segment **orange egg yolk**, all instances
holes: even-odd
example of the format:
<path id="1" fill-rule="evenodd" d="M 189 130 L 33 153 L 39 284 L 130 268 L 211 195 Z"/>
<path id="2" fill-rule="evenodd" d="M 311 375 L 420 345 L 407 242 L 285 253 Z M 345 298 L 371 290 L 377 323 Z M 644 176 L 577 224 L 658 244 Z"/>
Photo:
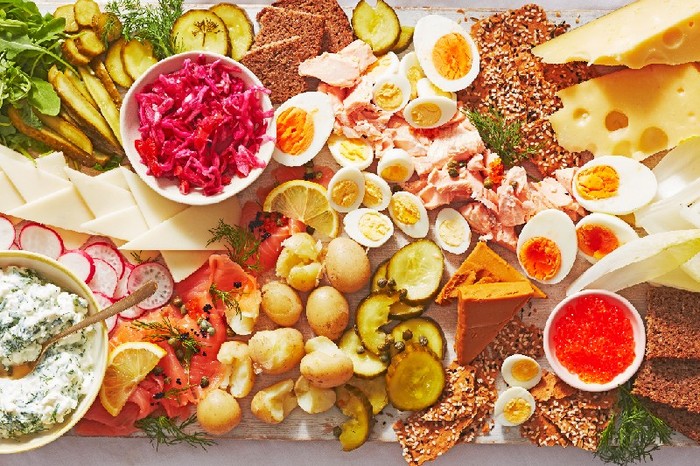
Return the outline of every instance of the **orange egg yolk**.
<path id="1" fill-rule="evenodd" d="M 442 36 L 436 42 L 432 52 L 432 60 L 436 70 L 443 77 L 450 80 L 459 79 L 467 75 L 472 65 L 472 58 L 469 45 L 464 37 L 460 34 L 454 32 Z"/>
<path id="2" fill-rule="evenodd" d="M 618 173 L 613 167 L 606 165 L 597 165 L 579 171 L 576 176 L 578 193 L 585 199 L 590 200 L 606 199 L 615 196 L 620 186 L 620 179 Z"/>
<path id="3" fill-rule="evenodd" d="M 277 147 L 283 152 L 292 155 L 298 155 L 307 150 L 313 141 L 314 133 L 314 123 L 312 115 L 301 108 L 295 107 L 289 107 L 280 113 L 276 121 Z"/>
<path id="4" fill-rule="evenodd" d="M 512 376 L 517 380 L 523 382 L 530 380 L 537 376 L 539 369 L 537 365 L 531 361 L 526 359 L 526 360 L 517 361 L 513 366 L 511 370 Z"/>
<path id="5" fill-rule="evenodd" d="M 519 252 L 519 257 L 523 266 L 530 276 L 535 278 L 541 281 L 550 279 L 554 277 L 560 269 L 561 265 L 561 252 L 555 242 L 548 238 L 542 237 L 534 237 L 526 240 Z"/>
<path id="6" fill-rule="evenodd" d="M 591 224 L 582 226 L 577 229 L 577 235 L 578 247 L 583 253 L 596 259 L 600 259 L 608 254 L 620 246 L 620 242 L 614 232 L 610 229 L 602 225 Z"/>

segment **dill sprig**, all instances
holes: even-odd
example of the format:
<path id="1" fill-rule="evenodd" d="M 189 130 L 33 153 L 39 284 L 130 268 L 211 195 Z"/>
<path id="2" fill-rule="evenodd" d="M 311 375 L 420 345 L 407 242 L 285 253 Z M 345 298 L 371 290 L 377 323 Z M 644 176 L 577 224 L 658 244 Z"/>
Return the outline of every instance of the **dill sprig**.
<path id="1" fill-rule="evenodd" d="M 154 53 L 159 60 L 175 54 L 170 35 L 174 23 L 183 13 L 183 0 L 158 0 L 157 4 L 142 5 L 140 0 L 110 0 L 106 6 L 106 11 L 116 14 L 123 26 L 122 33 L 127 40 L 134 39 L 152 42 Z"/>
<path id="2" fill-rule="evenodd" d="M 498 155 L 501 159 L 505 168 L 509 168 L 522 162 L 527 159 L 537 151 L 537 147 L 522 147 L 521 122 L 517 120 L 512 122 L 508 122 L 503 114 L 497 109 L 490 107 L 488 112 L 482 113 L 472 110 L 463 109 L 463 111 L 479 133 L 486 146 Z"/>
<path id="3" fill-rule="evenodd" d="M 164 317 L 162 321 L 157 321 L 147 322 L 139 320 L 133 321 L 131 325 L 138 329 L 146 330 L 150 332 L 146 337 L 150 342 L 159 342 L 164 341 L 174 347 L 179 345 L 183 351 L 183 359 L 188 363 L 191 359 L 192 355 L 200 353 L 200 343 L 188 332 L 183 332 L 173 326 L 168 317 Z"/>
<path id="4" fill-rule="evenodd" d="M 181 443 L 185 443 L 194 447 L 200 447 L 205 450 L 207 447 L 217 444 L 204 433 L 197 431 L 189 433 L 185 431 L 189 426 L 195 423 L 196 417 L 194 414 L 179 424 L 176 419 L 161 415 L 162 416 L 149 416 L 135 422 L 135 426 L 143 431 L 157 451 L 160 445 L 172 445 Z"/>
<path id="5" fill-rule="evenodd" d="M 229 256 L 232 261 L 237 263 L 247 270 L 253 271 L 259 269 L 259 261 L 258 250 L 261 242 L 250 232 L 245 228 L 235 225 L 229 225 L 220 219 L 218 225 L 209 231 L 212 236 L 207 243 L 207 246 L 217 242 L 223 242 Z"/>
<path id="6" fill-rule="evenodd" d="M 607 426 L 601 434 L 597 450 L 595 455 L 607 463 L 613 463 L 621 466 L 642 461 L 653 460 L 651 453 L 659 449 L 661 445 L 670 442 L 672 430 L 665 422 L 652 414 L 630 391 L 629 383 L 620 387 L 618 403 L 619 412 L 612 416 Z"/>
<path id="7" fill-rule="evenodd" d="M 215 283 L 212 283 L 209 290 L 211 296 L 213 300 L 219 299 L 226 307 L 228 309 L 235 312 L 237 314 L 241 313 L 240 304 L 236 299 L 231 296 L 232 292 L 231 291 L 227 292 L 219 289 Z"/>

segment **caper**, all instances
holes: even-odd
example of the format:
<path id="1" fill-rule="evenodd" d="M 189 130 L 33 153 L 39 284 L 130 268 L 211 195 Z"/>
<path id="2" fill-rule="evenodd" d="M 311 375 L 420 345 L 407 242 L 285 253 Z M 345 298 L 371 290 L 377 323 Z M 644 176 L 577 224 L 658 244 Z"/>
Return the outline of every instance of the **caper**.
<path id="1" fill-rule="evenodd" d="M 342 428 L 339 426 L 335 426 L 332 431 L 333 435 L 335 438 L 339 438 L 342 433 Z"/>
<path id="2" fill-rule="evenodd" d="M 492 180 L 491 179 L 487 177 L 488 178 L 485 178 L 483 182 L 484 188 L 489 189 L 491 189 L 492 188 L 494 184 Z"/>
<path id="3" fill-rule="evenodd" d="M 358 354 L 364 354 L 366 350 L 367 349 L 363 348 L 365 347 L 360 345 L 360 346 L 357 347 L 356 352 Z"/>
<path id="4" fill-rule="evenodd" d="M 459 175 L 459 173 L 457 169 L 455 168 L 451 168 L 449 169 L 448 170 L 448 175 L 453 178 L 457 178 Z"/>
<path id="5" fill-rule="evenodd" d="M 388 281 L 388 285 L 390 288 L 394 288 L 396 285 L 396 283 L 394 279 L 393 278 Z"/>
<path id="6" fill-rule="evenodd" d="M 178 360 L 182 360 L 183 359 L 185 354 L 183 349 L 181 348 L 179 348 L 175 350 L 175 354 Z"/>
<path id="7" fill-rule="evenodd" d="M 172 302 L 173 306 L 177 307 L 181 307 L 183 305 L 183 301 L 182 300 L 179 296 L 175 296 L 172 300 Z"/>
<path id="8" fill-rule="evenodd" d="M 202 376 L 200 382 L 200 386 L 201 388 L 205 388 L 209 386 L 210 382 L 208 377 L 206 376 Z"/>
<path id="9" fill-rule="evenodd" d="M 158 366 L 156 366 L 152 371 L 153 374 L 157 376 L 162 375 L 164 371 L 162 367 Z"/>
<path id="10" fill-rule="evenodd" d="M 176 337 L 172 337 L 168 339 L 167 342 L 170 346 L 175 346 L 178 342 L 179 341 Z"/>
<path id="11" fill-rule="evenodd" d="M 394 348 L 398 351 L 400 352 L 405 350 L 405 343 L 402 341 L 398 341 L 394 343 Z"/>
<path id="12" fill-rule="evenodd" d="M 407 291 L 406 289 L 403 289 L 399 290 L 399 295 L 400 299 L 405 299 L 407 295 Z"/>
<path id="13" fill-rule="evenodd" d="M 377 281 L 377 285 L 379 288 L 383 288 L 387 286 L 388 281 L 386 278 L 382 278 Z"/>
<path id="14" fill-rule="evenodd" d="M 419 344 L 423 346 L 427 346 L 428 344 L 428 340 L 426 336 L 422 335 L 419 339 Z"/>
<path id="15" fill-rule="evenodd" d="M 389 354 L 385 352 L 382 352 L 379 357 L 380 361 L 384 363 L 388 363 L 390 360 L 391 359 Z"/>
<path id="16" fill-rule="evenodd" d="M 211 336 L 215 335 L 216 331 L 215 327 L 209 326 L 206 331 L 209 336 Z"/>
<path id="17" fill-rule="evenodd" d="M 409 340 L 413 338 L 413 334 L 411 330 L 409 329 L 407 329 L 403 331 L 402 336 L 403 340 Z"/>

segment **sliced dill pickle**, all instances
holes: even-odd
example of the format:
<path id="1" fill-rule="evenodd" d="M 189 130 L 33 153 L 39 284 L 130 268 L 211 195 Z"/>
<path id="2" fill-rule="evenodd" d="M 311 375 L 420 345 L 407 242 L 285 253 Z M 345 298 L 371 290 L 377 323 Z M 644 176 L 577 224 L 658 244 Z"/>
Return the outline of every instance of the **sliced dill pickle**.
<path id="1" fill-rule="evenodd" d="M 382 0 L 377 0 L 376 5 L 374 8 L 365 0 L 361 0 L 353 10 L 351 21 L 355 34 L 358 38 L 369 44 L 373 51 L 377 55 L 381 55 L 391 50 L 399 39 L 401 30 L 398 17 L 393 9 L 387 3 Z"/>
<path id="2" fill-rule="evenodd" d="M 398 54 L 404 51 L 411 45 L 415 28 L 412 26 L 406 26 L 402 25 L 400 28 L 400 33 L 399 38 L 395 45 L 393 46 L 392 51 Z"/>
<path id="3" fill-rule="evenodd" d="M 351 385 L 357 388 L 363 392 L 372 406 L 373 414 L 376 415 L 380 413 L 388 403 L 388 397 L 386 389 L 386 377 L 381 376 L 369 379 L 354 377 L 348 381 L 348 385 Z"/>
<path id="4" fill-rule="evenodd" d="M 344 415 L 350 417 L 340 427 L 340 433 L 338 437 L 344 451 L 351 451 L 363 445 L 368 438 L 370 433 L 373 421 L 373 411 L 372 406 L 367 398 L 361 390 L 351 385 L 346 384 L 336 388 L 336 405 Z"/>
<path id="5" fill-rule="evenodd" d="M 446 342 L 443 331 L 439 324 L 433 319 L 425 317 L 413 318 L 402 322 L 393 328 L 391 334 L 395 342 L 403 342 L 404 345 L 417 344 L 430 348 L 441 361 L 444 357 L 446 346 Z M 395 344 L 392 352 L 399 353 Z"/>
<path id="6" fill-rule="evenodd" d="M 176 20 L 172 27 L 170 35 L 170 39 L 176 52 L 179 53 L 191 51 L 206 51 L 223 55 L 230 55 L 231 43 L 228 28 L 222 19 L 212 11 L 194 9 L 186 12 Z"/>
<path id="7" fill-rule="evenodd" d="M 389 318 L 401 320 L 420 316 L 425 311 L 425 306 L 421 304 L 416 304 L 406 303 L 400 299 L 391 305 Z M 388 267 L 389 260 L 386 260 L 377 267 L 372 277 L 371 284 L 371 291 L 389 293 L 395 292 L 395 287 L 389 284 L 386 278 L 386 271 Z"/>
<path id="8" fill-rule="evenodd" d="M 389 323 L 390 306 L 399 300 L 396 292 L 392 295 L 376 292 L 371 294 L 361 301 L 356 312 L 356 323 L 357 333 L 366 349 L 378 356 L 388 351 L 389 347 L 387 340 L 387 333 L 380 328 Z"/>
<path id="9" fill-rule="evenodd" d="M 440 360 L 429 348 L 416 344 L 406 345 L 405 350 L 393 358 L 386 375 L 387 390 L 389 401 L 394 407 L 400 410 L 417 411 L 433 405 L 439 398 L 445 385 L 445 374 L 443 366 Z"/>
<path id="10" fill-rule="evenodd" d="M 409 244 L 403 247 L 392 256 L 388 264 L 386 277 L 398 292 L 402 300 L 410 304 L 424 304 L 436 296 L 439 289 L 444 267 L 444 257 L 440 248 L 432 240 L 422 239 Z"/>
<path id="11" fill-rule="evenodd" d="M 379 264 L 372 276 L 371 283 L 371 292 L 382 291 L 386 290 L 387 288 L 386 272 L 388 265 L 389 260 L 388 259 Z"/>
<path id="12" fill-rule="evenodd" d="M 354 369 L 354 373 L 357 377 L 366 378 L 372 378 L 384 373 L 388 366 L 388 359 L 385 363 L 376 355 L 371 352 L 366 350 L 360 338 L 353 329 L 349 329 L 344 333 L 339 341 L 338 346 L 342 351 L 348 355 L 353 362 Z"/>
<path id="13" fill-rule="evenodd" d="M 253 25 L 244 9 L 235 4 L 227 3 L 220 3 L 213 6 L 209 9 L 222 19 L 228 29 L 231 44 L 230 55 L 233 59 L 239 61 L 251 47 L 254 37 L 254 29 Z"/>

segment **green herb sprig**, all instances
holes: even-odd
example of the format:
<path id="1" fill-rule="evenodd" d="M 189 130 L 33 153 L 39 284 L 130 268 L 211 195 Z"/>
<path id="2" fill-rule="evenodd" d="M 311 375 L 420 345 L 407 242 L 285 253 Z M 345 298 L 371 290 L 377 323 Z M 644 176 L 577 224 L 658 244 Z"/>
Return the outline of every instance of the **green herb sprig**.
<path id="1" fill-rule="evenodd" d="M 537 147 L 522 147 L 521 121 L 508 122 L 503 114 L 492 106 L 487 113 L 482 113 L 472 110 L 462 109 L 467 117 L 475 127 L 487 147 L 498 155 L 501 159 L 505 168 L 509 168 L 520 163 L 536 153 Z"/>
<path id="2" fill-rule="evenodd" d="M 672 429 L 662 420 L 655 416 L 643 405 L 641 401 L 630 392 L 630 387 L 629 383 L 620 387 L 618 403 L 619 412 L 612 416 L 607 426 L 601 434 L 597 450 L 595 455 L 607 463 L 613 463 L 621 466 L 642 461 L 653 460 L 652 453 L 671 440 Z"/>
<path id="3" fill-rule="evenodd" d="M 219 242 L 224 243 L 226 249 L 230 259 L 249 271 L 256 271 L 259 267 L 259 260 L 258 251 L 261 243 L 254 235 L 245 228 L 235 225 L 229 225 L 220 219 L 218 225 L 209 231 L 212 236 L 206 246 Z"/>
<path id="4" fill-rule="evenodd" d="M 135 426 L 140 429 L 145 433 L 156 450 L 162 445 L 172 445 L 184 443 L 194 447 L 199 447 L 205 450 L 208 447 L 217 444 L 211 438 L 207 437 L 205 433 L 197 431 L 189 433 L 185 431 L 190 425 L 194 424 L 197 416 L 193 415 L 180 423 L 175 419 L 162 415 L 160 416 L 150 416 L 136 421 Z"/>
<path id="5" fill-rule="evenodd" d="M 212 283 L 209 290 L 211 296 L 213 300 L 219 299 L 226 307 L 228 309 L 238 314 L 241 312 L 240 305 L 239 301 L 232 297 L 232 292 L 227 292 L 219 289 L 216 284 Z"/>
<path id="6" fill-rule="evenodd" d="M 180 346 L 183 351 L 183 358 L 186 363 L 190 361 L 192 356 L 199 353 L 201 348 L 199 342 L 188 332 L 183 332 L 176 328 L 170 321 L 168 317 L 164 317 L 162 321 L 155 321 L 147 322 L 139 320 L 133 321 L 131 325 L 136 328 L 149 331 L 149 335 L 146 335 L 146 339 L 151 342 L 167 342 L 172 346 Z"/>

